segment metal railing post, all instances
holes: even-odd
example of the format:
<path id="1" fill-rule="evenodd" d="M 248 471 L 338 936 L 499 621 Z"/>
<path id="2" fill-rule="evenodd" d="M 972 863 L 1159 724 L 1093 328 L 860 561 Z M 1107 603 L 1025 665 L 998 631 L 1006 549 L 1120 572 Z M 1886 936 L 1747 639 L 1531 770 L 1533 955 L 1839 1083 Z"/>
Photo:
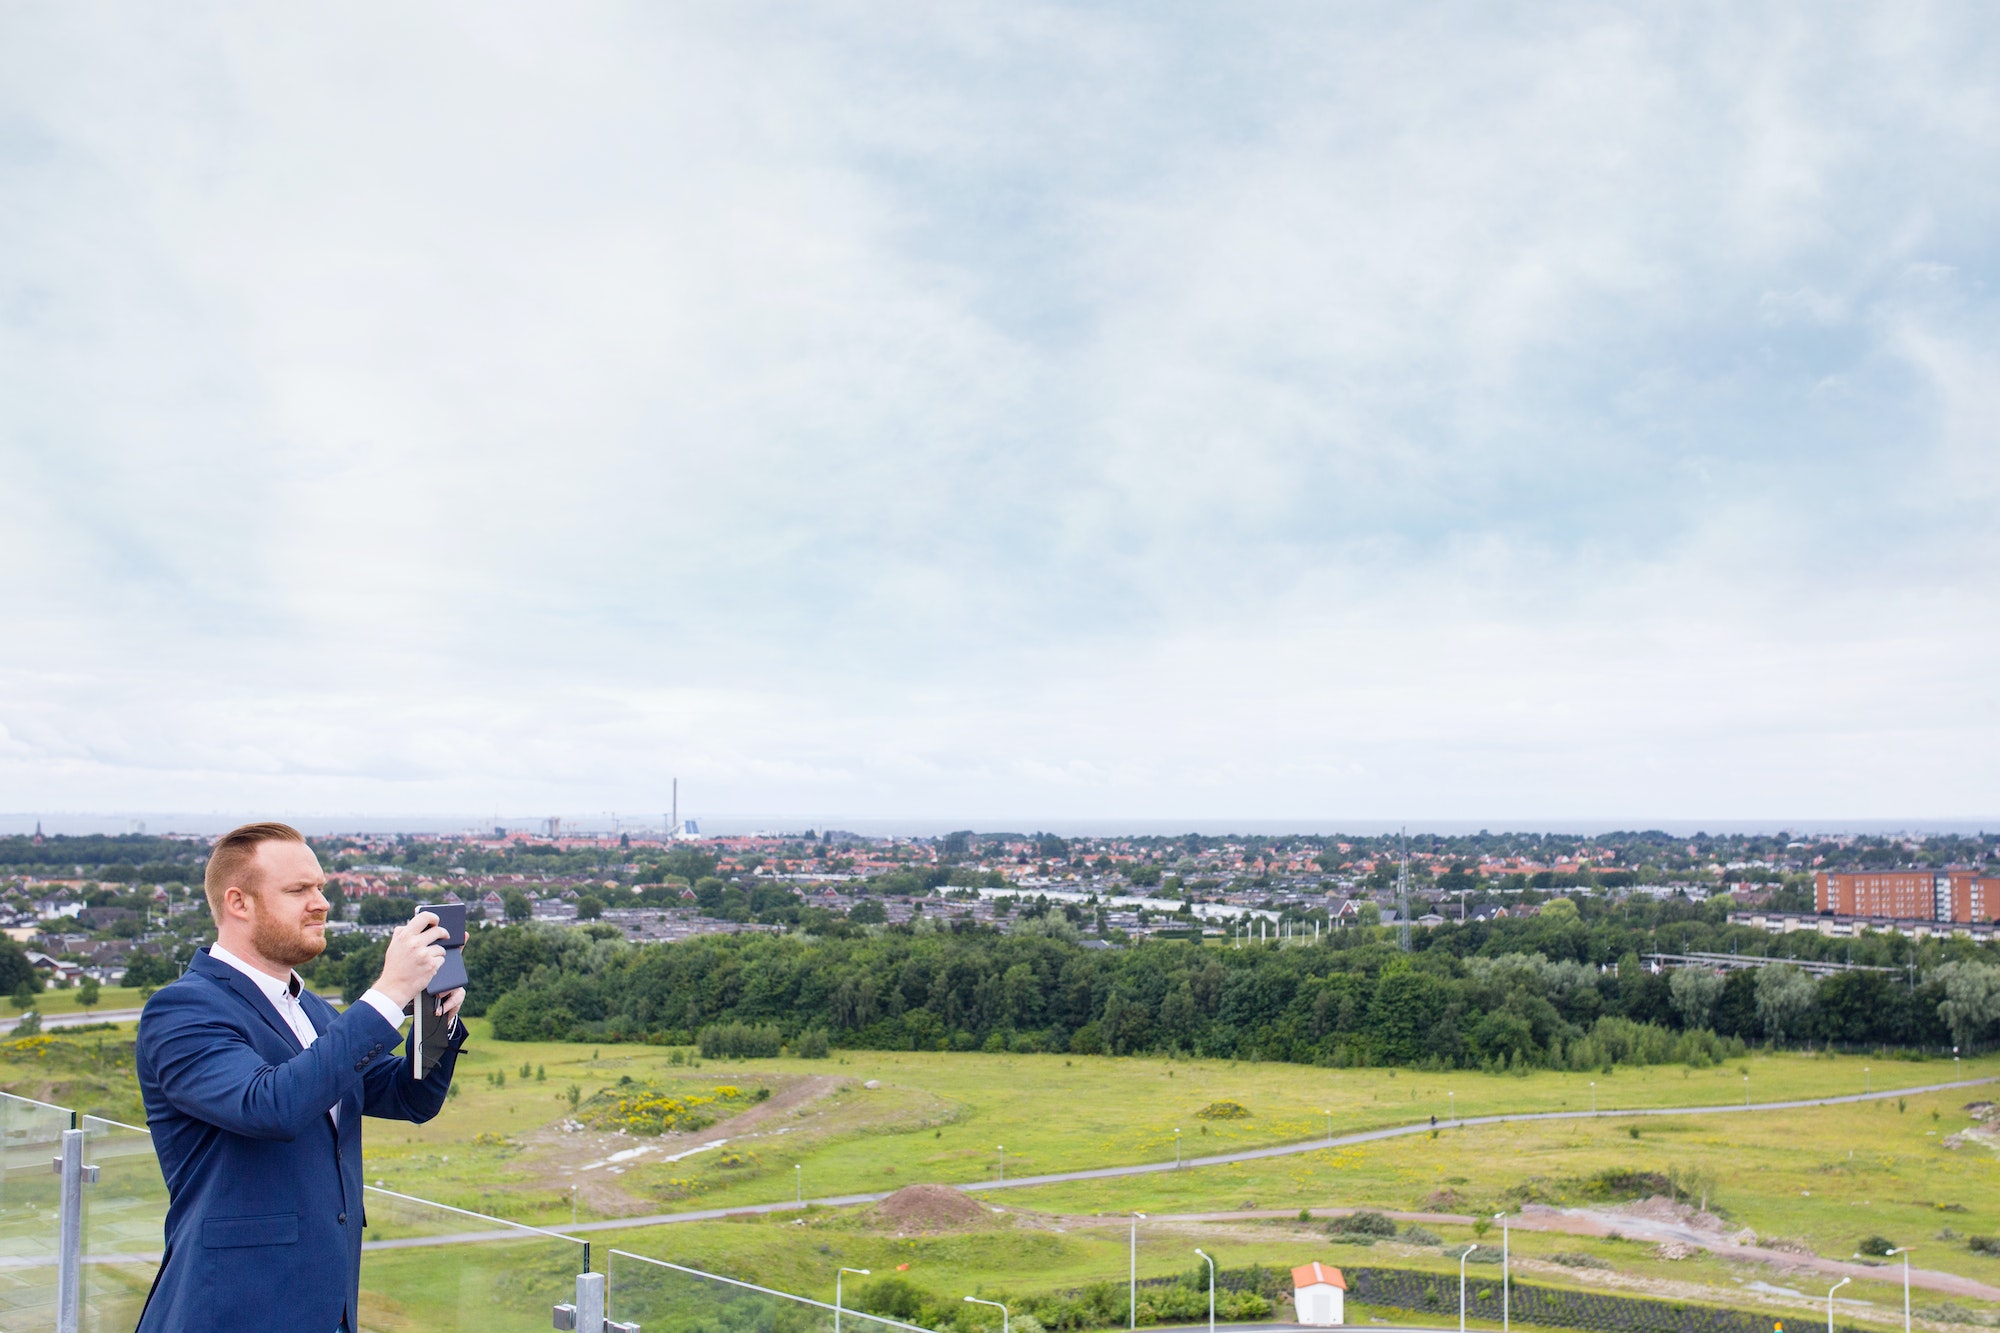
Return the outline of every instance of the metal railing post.
<path id="1" fill-rule="evenodd" d="M 82 1231 L 82 1185 L 97 1180 L 98 1168 L 83 1164 L 84 1130 L 68 1129 L 61 1133 L 61 1155 L 51 1163 L 60 1180 L 57 1270 L 58 1274 L 56 1333 L 77 1333 L 79 1328 Z"/>

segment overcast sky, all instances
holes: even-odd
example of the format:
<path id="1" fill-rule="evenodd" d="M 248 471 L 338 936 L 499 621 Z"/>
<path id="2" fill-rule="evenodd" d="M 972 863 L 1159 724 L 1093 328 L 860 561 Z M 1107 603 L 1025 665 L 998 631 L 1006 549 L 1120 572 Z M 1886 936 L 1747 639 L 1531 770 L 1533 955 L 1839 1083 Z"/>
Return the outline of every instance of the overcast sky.
<path id="1" fill-rule="evenodd" d="M 1484 5 L 723 4 L 5 6 L 0 33 L 0 809 L 583 813 L 661 809 L 678 774 L 685 813 L 800 818 L 1477 820 L 1972 817 L 2000 812 L 2000 44 L 1988 5 Z"/>

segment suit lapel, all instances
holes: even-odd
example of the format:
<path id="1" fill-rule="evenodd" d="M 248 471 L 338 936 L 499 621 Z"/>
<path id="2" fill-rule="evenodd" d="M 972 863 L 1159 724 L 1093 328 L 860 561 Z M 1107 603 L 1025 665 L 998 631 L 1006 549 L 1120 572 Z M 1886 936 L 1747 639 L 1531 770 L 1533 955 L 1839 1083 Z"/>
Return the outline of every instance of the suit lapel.
<path id="1" fill-rule="evenodd" d="M 296 1035 L 257 986 L 234 967 L 215 961 L 205 948 L 197 952 L 196 959 L 203 972 L 220 982 L 232 991 L 274 1030 L 295 1052 L 304 1050 Z"/>

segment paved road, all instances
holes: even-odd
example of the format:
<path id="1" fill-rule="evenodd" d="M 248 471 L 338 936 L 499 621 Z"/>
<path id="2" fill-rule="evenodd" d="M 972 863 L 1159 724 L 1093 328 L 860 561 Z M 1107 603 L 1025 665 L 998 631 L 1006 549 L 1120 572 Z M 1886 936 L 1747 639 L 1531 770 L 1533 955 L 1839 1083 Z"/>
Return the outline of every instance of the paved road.
<path id="1" fill-rule="evenodd" d="M 141 1009 L 131 1008 L 105 1011 L 68 1013 L 56 1015 L 45 1015 L 42 1019 L 43 1030 L 77 1026 L 93 1023 L 130 1021 L 140 1017 Z M 20 1015 L 0 1020 L 0 1035 L 14 1031 L 21 1020 Z"/>
<path id="2" fill-rule="evenodd" d="M 1170 1162 L 1098 1168 L 955 1186 L 963 1191 L 980 1193 L 1072 1181 L 1118 1178 L 1287 1156 L 1426 1133 L 1434 1127 L 1427 1121 L 1269 1147 L 1187 1159 L 1181 1168 Z M 1851 1104 L 1983 1086 L 2000 1079 L 1982 1078 L 1824 1098 L 1761 1103 L 1624 1110 L 1538 1112 L 1469 1117 L 1457 1122 L 1440 1122 L 1437 1128 L 1555 1120 L 1703 1114 L 1731 1114 Z M 798 1210 L 803 1206 L 848 1206 L 882 1200 L 889 1190 L 776 1203 L 754 1204 L 596 1221 L 549 1229 L 565 1236 Z M 363 1248 L 403 1248 L 520 1236 L 518 1231 L 499 1230 L 366 1243 Z"/>

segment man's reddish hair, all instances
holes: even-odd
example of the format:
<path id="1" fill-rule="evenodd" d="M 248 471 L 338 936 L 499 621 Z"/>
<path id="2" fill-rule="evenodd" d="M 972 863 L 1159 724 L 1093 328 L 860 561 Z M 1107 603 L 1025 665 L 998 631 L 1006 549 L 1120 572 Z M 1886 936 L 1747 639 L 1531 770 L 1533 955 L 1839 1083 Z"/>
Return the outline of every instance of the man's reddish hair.
<path id="1" fill-rule="evenodd" d="M 204 886 L 213 919 L 220 923 L 223 912 L 223 894 L 232 884 L 250 894 L 258 887 L 245 879 L 260 844 L 271 842 L 290 842 L 303 844 L 307 841 L 297 829 L 279 822 L 258 822 L 241 826 L 223 835 L 212 847 L 205 871 Z"/>

